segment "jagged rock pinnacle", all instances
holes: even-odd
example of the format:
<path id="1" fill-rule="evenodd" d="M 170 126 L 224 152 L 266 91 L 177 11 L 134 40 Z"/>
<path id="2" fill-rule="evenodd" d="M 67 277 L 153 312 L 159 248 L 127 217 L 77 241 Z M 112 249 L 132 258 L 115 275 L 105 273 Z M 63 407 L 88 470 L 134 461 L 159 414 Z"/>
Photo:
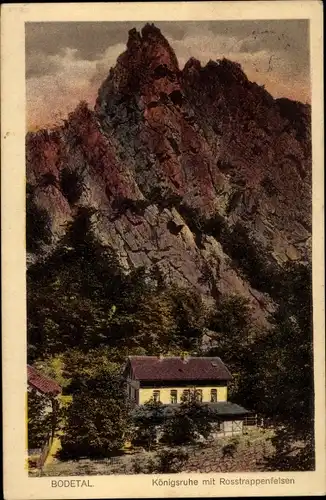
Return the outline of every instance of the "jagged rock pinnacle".
<path id="1" fill-rule="evenodd" d="M 78 205 L 97 209 L 96 233 L 116 252 L 126 268 L 157 264 L 166 278 L 178 283 L 196 288 L 205 295 L 239 293 L 248 298 L 254 306 L 257 316 L 261 315 L 265 298 L 261 295 L 256 276 L 247 278 L 234 252 L 251 241 L 258 241 L 268 263 L 290 260 L 309 260 L 311 249 L 311 160 L 310 107 L 284 99 L 275 100 L 263 87 L 249 81 L 239 64 L 225 59 L 210 62 L 204 66 L 192 57 L 180 72 L 175 52 L 156 25 L 148 24 L 139 32 L 135 29 L 130 30 L 126 48 L 101 86 L 94 112 L 79 106 L 55 135 L 38 133 L 27 136 L 27 179 L 33 190 L 34 204 L 50 215 L 53 248 Z M 76 192 L 67 192 L 67 178 L 76 182 Z"/>
<path id="2" fill-rule="evenodd" d="M 108 77 L 103 83 L 99 91 L 96 107 L 97 111 L 114 96 L 118 94 L 127 95 L 142 94 L 147 103 L 159 98 L 162 93 L 168 94 L 179 89 L 177 80 L 180 72 L 177 58 L 172 48 L 167 40 L 158 28 L 153 24 L 146 24 L 143 28 L 140 33 L 134 28 L 129 31 L 129 35 L 127 43 L 127 50 L 119 57 L 115 66 L 110 72 Z"/>
<path id="3" fill-rule="evenodd" d="M 127 49 L 129 50 L 134 47 L 140 47 L 141 43 L 141 37 L 140 33 L 135 29 L 137 28 L 134 28 L 130 30 L 128 34 Z"/>

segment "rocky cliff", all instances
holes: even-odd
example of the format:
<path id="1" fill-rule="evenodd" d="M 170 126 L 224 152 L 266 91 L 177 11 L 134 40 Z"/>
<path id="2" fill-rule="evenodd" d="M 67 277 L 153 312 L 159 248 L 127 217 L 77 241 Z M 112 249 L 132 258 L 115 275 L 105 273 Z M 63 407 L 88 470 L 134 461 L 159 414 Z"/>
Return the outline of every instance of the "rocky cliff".
<path id="1" fill-rule="evenodd" d="M 233 292 L 249 297 L 258 318 L 271 306 L 274 273 L 288 260 L 306 261 L 310 259 L 311 245 L 311 161 L 310 106 L 284 99 L 275 99 L 262 87 L 249 81 L 239 65 L 225 59 L 209 62 L 204 68 L 198 60 L 190 59 L 181 71 L 176 56 L 161 32 L 154 25 L 146 25 L 139 34 L 136 30 L 130 30 L 126 50 L 119 58 L 99 90 L 95 108 L 91 111 L 84 102 L 57 128 L 27 134 L 26 143 L 29 223 L 27 228 L 34 244 L 28 246 L 28 262 L 46 258 L 66 231 L 67 223 L 74 218 L 79 207 L 92 208 L 94 235 L 114 250 L 125 268 L 156 265 L 167 280 L 195 288 L 208 297 Z M 46 239 L 40 230 L 42 224 L 50 230 Z"/>

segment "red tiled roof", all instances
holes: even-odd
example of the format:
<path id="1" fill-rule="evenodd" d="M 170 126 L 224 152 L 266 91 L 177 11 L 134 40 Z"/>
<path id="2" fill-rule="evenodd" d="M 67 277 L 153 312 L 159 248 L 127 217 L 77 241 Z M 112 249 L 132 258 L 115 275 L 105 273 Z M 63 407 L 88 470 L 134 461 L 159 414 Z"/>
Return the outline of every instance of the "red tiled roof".
<path id="1" fill-rule="evenodd" d="M 61 388 L 59 384 L 52 380 L 46 377 L 34 368 L 29 365 L 27 365 L 28 384 L 37 390 L 45 394 L 52 395 L 56 395 L 61 392 Z"/>
<path id="2" fill-rule="evenodd" d="M 232 377 L 229 371 L 220 358 L 216 357 L 189 357 L 185 358 L 177 357 L 164 357 L 162 358 L 154 356 L 128 356 L 135 379 L 143 381 L 154 381 L 161 380 L 167 381 L 178 380 L 182 381 L 189 380 L 230 380 Z"/>

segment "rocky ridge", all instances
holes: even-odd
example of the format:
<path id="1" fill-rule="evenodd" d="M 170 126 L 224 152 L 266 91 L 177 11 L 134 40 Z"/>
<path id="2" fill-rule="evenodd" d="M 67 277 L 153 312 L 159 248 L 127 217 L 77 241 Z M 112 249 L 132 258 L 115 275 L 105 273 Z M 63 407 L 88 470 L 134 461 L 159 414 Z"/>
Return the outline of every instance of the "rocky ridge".
<path id="1" fill-rule="evenodd" d="M 262 319 L 271 306 L 268 287 L 260 286 L 256 276 L 250 276 L 241 263 L 242 255 L 262 255 L 270 265 L 276 267 L 289 260 L 306 261 L 311 258 L 311 161 L 310 106 L 284 99 L 275 99 L 262 87 L 249 81 L 239 65 L 225 59 L 210 62 L 203 68 L 198 60 L 190 59 L 181 71 L 175 53 L 158 28 L 148 24 L 140 32 L 130 30 L 126 49 L 100 88 L 94 111 L 82 102 L 60 127 L 26 134 L 26 163 L 28 187 L 34 210 L 47 214 L 50 226 L 50 237 L 28 251 L 28 262 L 46 258 L 66 231 L 67 223 L 73 219 L 80 207 L 92 209 L 95 235 L 115 251 L 122 265 L 127 269 L 139 266 L 157 266 L 167 280 L 195 288 L 207 297 L 230 293 L 238 293 L 250 299 L 255 315 Z"/>

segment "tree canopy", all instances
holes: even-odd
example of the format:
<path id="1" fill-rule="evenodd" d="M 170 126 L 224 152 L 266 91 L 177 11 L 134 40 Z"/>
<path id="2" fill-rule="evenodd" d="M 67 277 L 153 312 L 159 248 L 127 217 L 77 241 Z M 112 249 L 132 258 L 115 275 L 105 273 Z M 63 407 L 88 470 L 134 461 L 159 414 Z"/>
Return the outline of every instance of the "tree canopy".
<path id="1" fill-rule="evenodd" d="M 66 407 L 63 434 L 61 440 L 61 458 L 106 457 L 119 451 L 129 436 L 130 422 L 130 414 L 125 395 L 125 388 L 118 367 L 110 365 L 102 367 L 98 367 L 95 374 L 92 368 L 88 373 L 85 369 L 80 375 L 75 374 L 70 386 L 73 396 L 71 404 Z"/>

